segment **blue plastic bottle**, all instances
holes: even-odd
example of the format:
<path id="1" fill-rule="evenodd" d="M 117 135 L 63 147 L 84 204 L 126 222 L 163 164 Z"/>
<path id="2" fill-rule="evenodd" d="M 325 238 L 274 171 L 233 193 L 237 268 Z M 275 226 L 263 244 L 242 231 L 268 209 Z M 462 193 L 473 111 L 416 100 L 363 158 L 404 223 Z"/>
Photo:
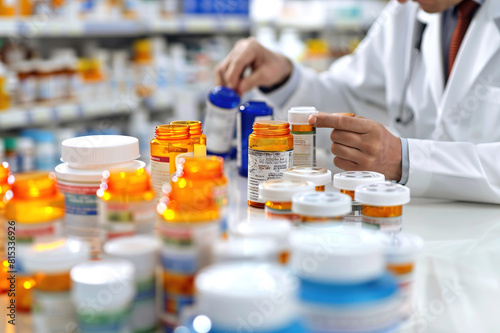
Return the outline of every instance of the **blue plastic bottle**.
<path id="1" fill-rule="evenodd" d="M 240 106 L 240 111 L 237 116 L 237 163 L 239 170 L 239 174 L 244 177 L 248 177 L 248 140 L 249 136 L 252 132 L 252 126 L 255 121 L 264 120 L 272 120 L 273 113 L 273 109 L 264 102 L 260 101 L 250 101 Z"/>
<path id="2" fill-rule="evenodd" d="M 237 112 L 237 108 L 240 103 L 240 97 L 235 91 L 226 87 L 218 86 L 212 90 L 208 97 L 205 118 L 203 123 L 204 133 L 207 138 L 207 154 L 216 155 L 224 157 L 230 153 L 235 129 L 236 118 Z"/>

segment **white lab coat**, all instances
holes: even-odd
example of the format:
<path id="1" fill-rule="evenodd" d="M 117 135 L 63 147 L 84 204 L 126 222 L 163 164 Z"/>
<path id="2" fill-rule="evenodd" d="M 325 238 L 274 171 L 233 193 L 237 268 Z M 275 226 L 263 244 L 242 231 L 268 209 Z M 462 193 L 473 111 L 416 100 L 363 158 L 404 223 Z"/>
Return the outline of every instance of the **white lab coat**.
<path id="1" fill-rule="evenodd" d="M 392 129 L 402 137 L 408 138 L 410 167 L 408 184 L 413 195 L 437 198 L 494 203 L 500 202 L 500 0 L 487 0 L 478 11 L 468 30 L 455 62 L 448 84 L 444 87 L 441 38 L 441 14 L 425 14 L 414 1 L 403 4 L 391 1 L 354 54 L 342 58 L 335 62 L 328 71 L 319 75 L 311 70 L 302 68 L 299 86 L 283 107 L 277 111 L 277 118 L 286 119 L 286 110 L 293 106 L 304 105 L 314 105 L 319 110 L 333 112 L 352 112 L 378 121 Z M 405 126 L 396 122 L 402 104 L 405 81 L 413 67 L 414 73 L 407 89 L 406 107 L 414 111 L 415 119 L 411 124 Z M 411 55 L 415 50 L 414 33 L 417 19 L 427 23 L 421 46 L 421 54 L 410 61 Z"/>

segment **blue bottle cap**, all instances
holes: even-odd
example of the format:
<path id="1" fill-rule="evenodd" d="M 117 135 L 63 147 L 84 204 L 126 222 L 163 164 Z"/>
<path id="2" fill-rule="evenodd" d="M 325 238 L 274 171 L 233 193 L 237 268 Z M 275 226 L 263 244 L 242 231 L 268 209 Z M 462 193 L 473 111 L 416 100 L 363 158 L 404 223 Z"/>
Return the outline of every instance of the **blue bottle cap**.
<path id="1" fill-rule="evenodd" d="M 233 90 L 229 88 L 221 86 L 218 86 L 213 89 L 209 95 L 209 99 L 212 104 L 218 107 L 228 109 L 232 109 L 238 106 L 240 102 L 240 98 L 238 94 Z"/>
<path id="2" fill-rule="evenodd" d="M 264 102 L 262 101 L 250 101 L 240 106 L 240 111 L 254 115 L 272 115 L 273 113 L 273 109 Z"/>

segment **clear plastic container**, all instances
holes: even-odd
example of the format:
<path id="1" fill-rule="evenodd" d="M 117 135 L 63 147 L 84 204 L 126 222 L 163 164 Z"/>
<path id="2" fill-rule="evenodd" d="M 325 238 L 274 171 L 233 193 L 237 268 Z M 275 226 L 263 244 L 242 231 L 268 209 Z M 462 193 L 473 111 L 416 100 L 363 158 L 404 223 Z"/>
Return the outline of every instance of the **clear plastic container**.
<path id="1" fill-rule="evenodd" d="M 294 180 L 307 181 L 312 182 L 315 186 L 317 191 L 324 192 L 327 184 L 331 183 L 332 179 L 331 171 L 323 168 L 315 167 L 295 167 L 289 170 L 288 170 L 283 173 L 283 179 Z"/>
<path id="2" fill-rule="evenodd" d="M 280 218 L 289 220 L 294 223 L 300 221 L 300 215 L 292 213 L 292 198 L 294 194 L 308 192 L 313 192 L 315 188 L 314 184 L 310 182 L 299 181 L 295 180 L 269 180 L 259 185 L 259 199 L 265 202 L 265 211 L 266 217 L 271 219 L 276 218 Z"/>
<path id="3" fill-rule="evenodd" d="M 390 182 L 379 183 L 364 185 L 357 187 L 355 193 L 355 200 L 362 204 L 362 219 L 363 227 L 380 230 L 389 233 L 398 233 L 402 228 L 403 205 L 410 203 L 410 189 L 402 185 Z"/>
<path id="4" fill-rule="evenodd" d="M 382 174 L 376 172 L 366 171 L 348 171 L 340 173 L 334 175 L 333 186 L 341 191 L 339 192 L 349 195 L 352 199 L 352 211 L 346 218 L 347 221 L 355 223 L 361 223 L 362 219 L 361 214 L 362 207 L 360 203 L 355 200 L 355 190 L 357 186 L 364 185 L 374 183 L 384 182 L 386 177 Z"/>
<path id="5" fill-rule="evenodd" d="M 132 137 L 113 135 L 98 135 L 79 137 L 65 140 L 62 144 L 62 163 L 55 168 L 59 190 L 65 195 L 65 222 L 67 235 L 87 240 L 91 243 L 91 252 L 93 257 L 98 257 L 100 253 L 100 228 L 98 219 L 97 192 L 100 188 L 103 172 L 110 169 L 114 170 L 118 169 L 135 170 L 145 167 L 145 162 L 134 160 L 140 157 L 138 140 Z"/>
<path id="6" fill-rule="evenodd" d="M 291 132 L 294 138 L 293 166 L 297 167 L 301 166 L 306 167 L 312 167 L 316 166 L 316 128 L 310 125 L 309 124 L 309 116 L 318 114 L 318 111 L 314 107 L 307 106 L 303 107 L 292 107 L 288 112 L 288 121 L 291 126 Z"/>

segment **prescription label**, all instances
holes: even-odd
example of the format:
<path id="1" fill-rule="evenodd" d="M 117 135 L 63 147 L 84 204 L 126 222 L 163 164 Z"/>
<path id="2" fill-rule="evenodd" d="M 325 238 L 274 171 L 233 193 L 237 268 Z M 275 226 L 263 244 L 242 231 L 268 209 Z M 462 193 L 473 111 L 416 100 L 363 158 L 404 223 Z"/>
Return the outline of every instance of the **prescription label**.
<path id="1" fill-rule="evenodd" d="M 162 186 L 170 181 L 170 157 L 160 156 L 155 156 L 151 155 L 151 181 L 152 187 L 156 194 L 157 200 L 162 197 Z"/>
<path id="2" fill-rule="evenodd" d="M 64 195 L 65 201 L 65 214 L 66 226 L 72 228 L 87 228 L 98 229 L 97 210 L 97 198 L 96 194 L 100 184 L 93 185 L 85 185 L 81 186 L 61 183 L 59 181 L 58 188 Z"/>
<path id="3" fill-rule="evenodd" d="M 139 280 L 136 284 L 137 293 L 132 306 L 131 323 L 132 332 L 156 332 L 157 325 L 156 310 L 156 301 L 155 297 L 156 291 L 156 283 L 154 275 Z"/>
<path id="4" fill-rule="evenodd" d="M 310 167 L 316 165 L 316 134 L 308 134 L 313 132 L 307 132 L 307 134 L 300 134 L 292 131 L 294 142 L 293 167 Z"/>
<path id="5" fill-rule="evenodd" d="M 398 232 L 402 230 L 402 216 L 388 217 L 382 217 L 384 218 L 376 217 L 371 217 L 362 215 L 362 227 L 368 229 L 378 230 L 384 232 Z"/>
<path id="6" fill-rule="evenodd" d="M 292 167 L 293 159 L 293 150 L 282 152 L 275 152 L 259 151 L 252 149 L 248 149 L 248 200 L 255 202 L 259 202 L 263 203 L 263 201 L 259 200 L 258 191 L 259 184 L 271 179 L 279 179 L 283 178 L 283 172 Z"/>
<path id="7" fill-rule="evenodd" d="M 81 333 L 121 333 L 130 332 L 129 326 L 131 311 L 131 306 L 128 306 L 111 311 L 102 310 L 100 311 L 90 311 L 88 306 L 81 306 L 77 308 L 77 322 Z"/>
<path id="8" fill-rule="evenodd" d="M 128 203 L 104 201 L 100 200 L 99 203 L 99 210 L 102 210 L 101 219 L 101 224 L 104 230 L 106 239 L 110 239 L 119 237 L 135 235 L 136 234 L 144 234 L 153 233 L 155 221 L 155 208 L 156 204 L 153 200 L 149 201 L 133 202 Z"/>
<path id="9" fill-rule="evenodd" d="M 32 313 L 33 326 L 43 328 L 47 330 L 47 332 L 65 332 L 68 324 L 74 323 L 76 328 L 76 313 L 69 292 L 44 292 L 37 290 L 33 290 Z"/>

